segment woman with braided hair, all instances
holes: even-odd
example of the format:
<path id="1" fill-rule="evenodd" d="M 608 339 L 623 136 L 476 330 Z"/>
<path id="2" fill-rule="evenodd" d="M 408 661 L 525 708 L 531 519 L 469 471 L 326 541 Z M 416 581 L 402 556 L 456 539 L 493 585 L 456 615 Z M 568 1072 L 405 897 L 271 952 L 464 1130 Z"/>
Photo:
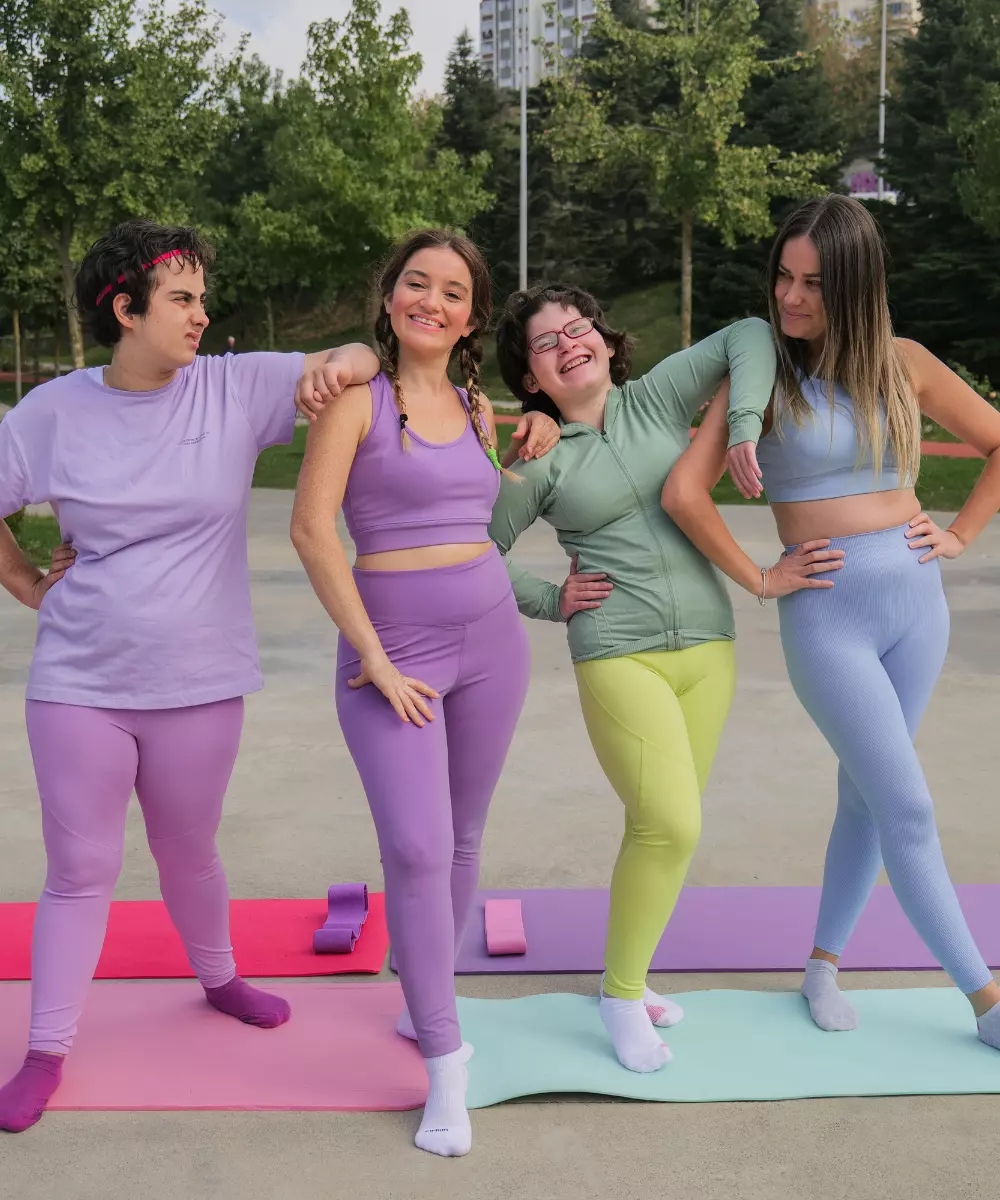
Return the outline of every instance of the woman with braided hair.
<path id="1" fill-rule="evenodd" d="M 501 478 L 493 413 L 479 387 L 480 333 L 491 316 L 491 282 L 486 262 L 470 240 L 444 231 L 426 229 L 396 247 L 378 277 L 379 314 L 375 331 L 384 369 L 370 384 L 346 389 L 335 403 L 322 407 L 309 437 L 292 519 L 292 538 L 319 598 L 340 631 L 336 685 L 338 716 L 375 821 L 385 876 L 387 918 L 406 1004 L 398 1032 L 419 1042 L 431 1083 L 416 1146 L 445 1157 L 466 1154 L 472 1143 L 465 1097 L 469 1046 L 463 1045 L 456 1012 L 453 963 L 476 892 L 480 843 L 487 814 L 529 683 L 528 646 L 505 567 L 486 533 Z M 555 445 L 559 430 L 550 418 L 533 413 L 522 458 Z M 341 507 L 358 555 L 352 572 L 333 519 Z M 466 388 L 453 387 L 447 372 L 456 355 Z"/>

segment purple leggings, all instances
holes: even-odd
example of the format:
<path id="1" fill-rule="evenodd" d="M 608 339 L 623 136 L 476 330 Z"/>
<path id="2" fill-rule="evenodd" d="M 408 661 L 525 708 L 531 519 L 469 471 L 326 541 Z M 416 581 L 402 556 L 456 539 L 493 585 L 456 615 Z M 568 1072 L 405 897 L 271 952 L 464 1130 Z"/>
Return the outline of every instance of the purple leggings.
<path id="1" fill-rule="evenodd" d="M 105 935 L 111 897 L 122 866 L 126 810 L 134 787 L 142 809 L 150 848 L 158 866 L 161 893 L 200 982 L 208 988 L 224 985 L 236 975 L 229 937 L 228 889 L 215 843 L 223 799 L 236 758 L 243 722 L 243 701 L 241 697 L 210 704 L 168 710 L 138 711 L 92 708 L 28 700 L 27 726 L 40 796 L 48 870 L 35 921 L 32 956 L 32 1005 L 29 1046 L 32 1050 L 63 1054 L 70 1049 L 86 993 L 98 962 Z"/>
<path id="2" fill-rule="evenodd" d="M 349 689 L 346 681 L 357 674 L 359 656 L 342 637 L 339 644 L 336 698 L 341 727 L 364 787 L 376 827 L 385 877 L 387 921 L 403 990 L 424 1058 L 448 1054 L 461 1046 L 455 999 L 454 962 L 476 892 L 481 841 L 490 800 L 501 772 L 527 690 L 529 667 L 527 640 L 501 556 L 493 549 L 471 562 L 454 567 L 408 571 L 355 571 L 354 577 L 369 616 L 391 661 L 400 671 L 435 688 L 442 698 L 430 702 L 436 719 L 422 728 L 403 722 L 377 688 Z"/>

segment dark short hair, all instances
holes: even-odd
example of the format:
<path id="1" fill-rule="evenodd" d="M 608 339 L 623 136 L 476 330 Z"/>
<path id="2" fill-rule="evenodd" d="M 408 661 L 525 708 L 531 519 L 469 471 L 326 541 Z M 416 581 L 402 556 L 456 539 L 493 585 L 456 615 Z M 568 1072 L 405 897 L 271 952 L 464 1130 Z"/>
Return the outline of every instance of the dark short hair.
<path id="1" fill-rule="evenodd" d="M 634 339 L 625 332 L 616 331 L 608 325 L 601 307 L 593 294 L 571 285 L 550 284 L 536 286 L 513 294 L 509 297 L 497 326 L 497 357 L 502 377 L 509 390 L 520 401 L 523 412 L 540 411 L 559 421 L 560 412 L 545 392 L 529 392 L 524 385 L 524 377 L 530 370 L 528 341 L 526 331 L 529 320 L 547 303 L 553 303 L 565 308 L 575 307 L 580 314 L 592 319 L 595 327 L 614 351 L 610 366 L 611 381 L 620 387 L 630 376 Z"/>
<path id="2" fill-rule="evenodd" d="M 121 223 L 90 247 L 77 274 L 75 288 L 76 304 L 86 331 L 102 346 L 113 347 L 121 338 L 122 328 L 113 308 L 114 297 L 122 292 L 129 296 L 129 312 L 138 316 L 145 316 L 155 285 L 155 272 L 145 266 L 171 251 L 195 269 L 202 268 L 208 274 L 215 262 L 214 247 L 195 228 L 163 226 L 150 221 L 137 219 Z"/>

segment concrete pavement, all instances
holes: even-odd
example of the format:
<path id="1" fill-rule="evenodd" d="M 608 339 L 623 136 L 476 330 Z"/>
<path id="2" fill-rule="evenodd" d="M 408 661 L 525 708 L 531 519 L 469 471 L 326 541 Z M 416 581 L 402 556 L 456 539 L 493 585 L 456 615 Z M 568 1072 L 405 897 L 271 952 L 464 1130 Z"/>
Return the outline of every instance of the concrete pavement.
<path id="1" fill-rule="evenodd" d="M 649 1105 L 584 1097 L 518 1101 L 473 1114 L 475 1145 L 469 1158 L 447 1163 L 412 1149 L 416 1114 L 195 1113 L 51 1114 L 25 1135 L 0 1137 L 0 1196 L 18 1200 L 333 1200 L 478 1200 L 669 1196 L 690 1200 L 974 1197 L 984 1193 L 994 1176 L 998 1097 L 962 1097 L 816 1100 L 773 1104 Z M 220 839 L 233 896 L 315 896 L 337 878 L 381 880 L 376 843 L 364 798 L 337 725 L 330 692 L 335 634 L 310 589 L 287 537 L 291 493 L 256 491 L 252 502 L 250 560 L 266 691 L 249 699 L 247 725 Z M 775 607 L 736 594 L 740 675 L 737 697 L 705 801 L 704 836 L 689 878 L 691 884 L 817 884 L 835 801 L 835 760 L 792 696 L 781 658 Z M 617 850 L 623 814 L 586 741 L 562 627 L 530 622 L 534 667 L 530 695 L 486 832 L 483 886 L 604 886 Z M 963 558 L 945 567 L 954 626 L 949 660 L 918 739 L 953 877 L 959 882 L 1000 882 L 996 776 L 1000 673 L 1000 523 L 995 523 Z M 36 899 L 44 867 L 33 778 L 23 729 L 22 696 L 33 636 L 34 615 L 0 596 L 0 901 Z M 595 977 L 461 977 L 463 994 L 500 997 L 544 990 L 593 992 Z M 118 898 L 155 898 L 155 875 L 134 805 Z M 767 510 L 735 507 L 726 514 L 749 553 L 772 562 L 779 548 Z M 678 992 L 706 987 L 792 988 L 794 975 L 659 976 L 663 991 Z M 517 557 L 558 581 L 566 562 L 546 526 L 522 538 Z M 945 982 L 939 974 L 850 975 L 851 986 L 926 986 Z"/>

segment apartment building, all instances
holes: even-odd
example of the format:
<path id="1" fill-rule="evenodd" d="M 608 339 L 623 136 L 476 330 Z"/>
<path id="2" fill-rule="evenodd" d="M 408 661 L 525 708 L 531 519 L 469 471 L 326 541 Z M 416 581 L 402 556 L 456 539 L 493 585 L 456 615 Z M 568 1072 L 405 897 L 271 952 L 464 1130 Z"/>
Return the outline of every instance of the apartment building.
<path id="1" fill-rule="evenodd" d="M 482 61 L 500 87 L 520 87 L 522 67 L 527 67 L 527 84 L 533 86 L 546 76 L 558 70 L 561 59 L 572 56 L 578 51 L 588 25 L 595 17 L 595 0 L 480 0 L 480 37 Z"/>
<path id="2" fill-rule="evenodd" d="M 871 10 L 881 8 L 881 0 L 806 0 L 807 6 L 814 5 L 835 11 L 838 17 L 847 20 L 857 20 Z M 908 24 L 915 27 L 920 19 L 920 0 L 889 0 L 887 7 L 887 15 L 894 24 Z"/>

